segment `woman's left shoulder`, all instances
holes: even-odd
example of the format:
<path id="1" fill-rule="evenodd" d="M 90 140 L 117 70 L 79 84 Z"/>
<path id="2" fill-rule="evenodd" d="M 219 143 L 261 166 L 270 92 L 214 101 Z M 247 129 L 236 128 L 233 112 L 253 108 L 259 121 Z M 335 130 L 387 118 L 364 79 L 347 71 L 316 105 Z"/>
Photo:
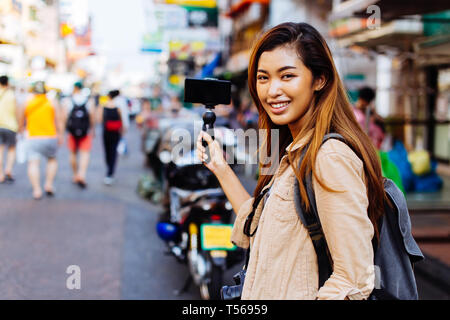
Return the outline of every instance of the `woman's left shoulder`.
<path id="1" fill-rule="evenodd" d="M 322 145 L 318 152 L 317 159 L 322 162 L 327 159 L 331 161 L 346 161 L 344 162 L 350 161 L 355 167 L 362 168 L 363 164 L 361 160 L 351 148 L 345 143 L 339 140 L 335 139 L 329 139 Z"/>

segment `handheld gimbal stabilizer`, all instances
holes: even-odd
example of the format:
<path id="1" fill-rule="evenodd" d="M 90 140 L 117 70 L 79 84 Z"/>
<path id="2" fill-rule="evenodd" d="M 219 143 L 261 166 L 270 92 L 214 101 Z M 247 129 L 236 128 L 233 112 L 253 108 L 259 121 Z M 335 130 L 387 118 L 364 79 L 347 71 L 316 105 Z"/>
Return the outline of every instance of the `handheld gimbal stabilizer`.
<path id="1" fill-rule="evenodd" d="M 214 124 L 216 116 L 213 110 L 217 104 L 229 104 L 231 101 L 231 82 L 229 81 L 213 79 L 212 78 L 198 79 L 186 78 L 185 83 L 185 94 L 184 98 L 185 102 L 204 104 L 207 109 L 203 115 L 203 125 L 202 130 L 208 133 L 214 140 Z M 202 145 L 206 147 L 206 142 L 202 141 Z"/>

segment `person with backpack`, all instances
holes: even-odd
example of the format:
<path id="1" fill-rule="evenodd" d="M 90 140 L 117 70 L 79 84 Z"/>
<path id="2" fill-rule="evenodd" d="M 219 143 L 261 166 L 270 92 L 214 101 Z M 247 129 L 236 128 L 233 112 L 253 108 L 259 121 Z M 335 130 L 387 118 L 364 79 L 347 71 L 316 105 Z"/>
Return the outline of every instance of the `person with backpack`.
<path id="1" fill-rule="evenodd" d="M 260 149 L 260 173 L 253 197 L 248 193 L 224 158 L 221 147 L 207 132 L 201 132 L 197 141 L 197 155 L 216 176 L 237 215 L 230 240 L 237 246 L 248 249 L 242 286 L 236 291 L 223 288 L 223 296 L 240 297 L 244 299 L 316 299 L 371 299 L 373 290 L 379 286 L 374 248 L 381 252 L 376 244 L 386 241 L 385 232 L 390 225 L 384 218 L 388 194 L 385 190 L 379 159 L 370 139 L 357 122 L 326 42 L 316 29 L 305 23 L 284 23 L 272 28 L 259 38 L 253 47 L 248 70 L 249 89 L 259 114 L 259 130 L 264 129 L 266 139 Z M 389 273 L 396 264 L 388 259 Z M 408 232 L 407 223 L 402 221 L 406 237 Z M 384 263 L 381 272 L 385 272 Z"/>
<path id="2" fill-rule="evenodd" d="M 105 105 L 101 105 L 98 110 L 98 117 L 103 125 L 103 143 L 105 155 L 105 159 L 107 170 L 104 180 L 104 184 L 109 186 L 113 184 L 118 152 L 117 151 L 117 147 L 118 145 L 124 130 L 122 113 L 118 103 L 117 98 L 120 94 L 119 90 L 111 90 L 108 94 L 108 100 Z"/>
<path id="3" fill-rule="evenodd" d="M 86 178 L 87 171 L 90 159 L 90 155 L 92 146 L 92 142 L 95 136 L 95 107 L 93 101 L 86 95 L 82 92 L 83 86 L 81 82 L 75 82 L 72 96 L 65 101 L 65 117 L 66 129 L 68 132 L 68 148 L 70 152 L 70 162 L 73 173 L 72 181 L 83 189 L 87 187 Z M 79 162 L 78 160 L 79 153 Z"/>

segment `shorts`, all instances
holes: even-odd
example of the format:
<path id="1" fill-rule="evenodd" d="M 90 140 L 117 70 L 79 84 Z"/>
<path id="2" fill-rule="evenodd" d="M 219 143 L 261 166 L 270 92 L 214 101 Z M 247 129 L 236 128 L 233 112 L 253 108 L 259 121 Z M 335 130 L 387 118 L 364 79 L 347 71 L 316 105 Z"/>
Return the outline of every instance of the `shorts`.
<path id="1" fill-rule="evenodd" d="M 58 146 L 58 142 L 56 138 L 35 138 L 31 139 L 28 139 L 26 145 L 27 160 L 37 160 L 41 158 L 41 157 L 49 159 L 55 158 L 57 152 Z"/>
<path id="2" fill-rule="evenodd" d="M 68 137 L 68 149 L 72 152 L 76 152 L 79 150 L 86 152 L 90 152 L 92 145 L 92 136 L 89 134 L 83 137 L 79 138 L 74 137 L 73 135 L 69 134 Z"/>
<path id="3" fill-rule="evenodd" d="M 9 147 L 12 147 L 16 145 L 16 132 L 13 131 L 8 129 L 2 128 L 0 128 L 0 145 L 5 145 Z"/>

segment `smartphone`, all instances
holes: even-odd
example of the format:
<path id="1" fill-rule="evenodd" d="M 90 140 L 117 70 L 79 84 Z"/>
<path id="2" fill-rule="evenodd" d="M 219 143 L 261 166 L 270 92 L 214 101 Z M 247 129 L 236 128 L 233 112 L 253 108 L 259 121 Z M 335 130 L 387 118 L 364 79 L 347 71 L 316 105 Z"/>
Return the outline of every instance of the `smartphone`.
<path id="1" fill-rule="evenodd" d="M 191 103 L 199 103 L 203 104 L 207 106 L 214 106 L 220 104 L 224 104 L 226 105 L 231 103 L 231 81 L 212 79 L 200 79 L 186 78 L 185 80 L 184 101 Z"/>

